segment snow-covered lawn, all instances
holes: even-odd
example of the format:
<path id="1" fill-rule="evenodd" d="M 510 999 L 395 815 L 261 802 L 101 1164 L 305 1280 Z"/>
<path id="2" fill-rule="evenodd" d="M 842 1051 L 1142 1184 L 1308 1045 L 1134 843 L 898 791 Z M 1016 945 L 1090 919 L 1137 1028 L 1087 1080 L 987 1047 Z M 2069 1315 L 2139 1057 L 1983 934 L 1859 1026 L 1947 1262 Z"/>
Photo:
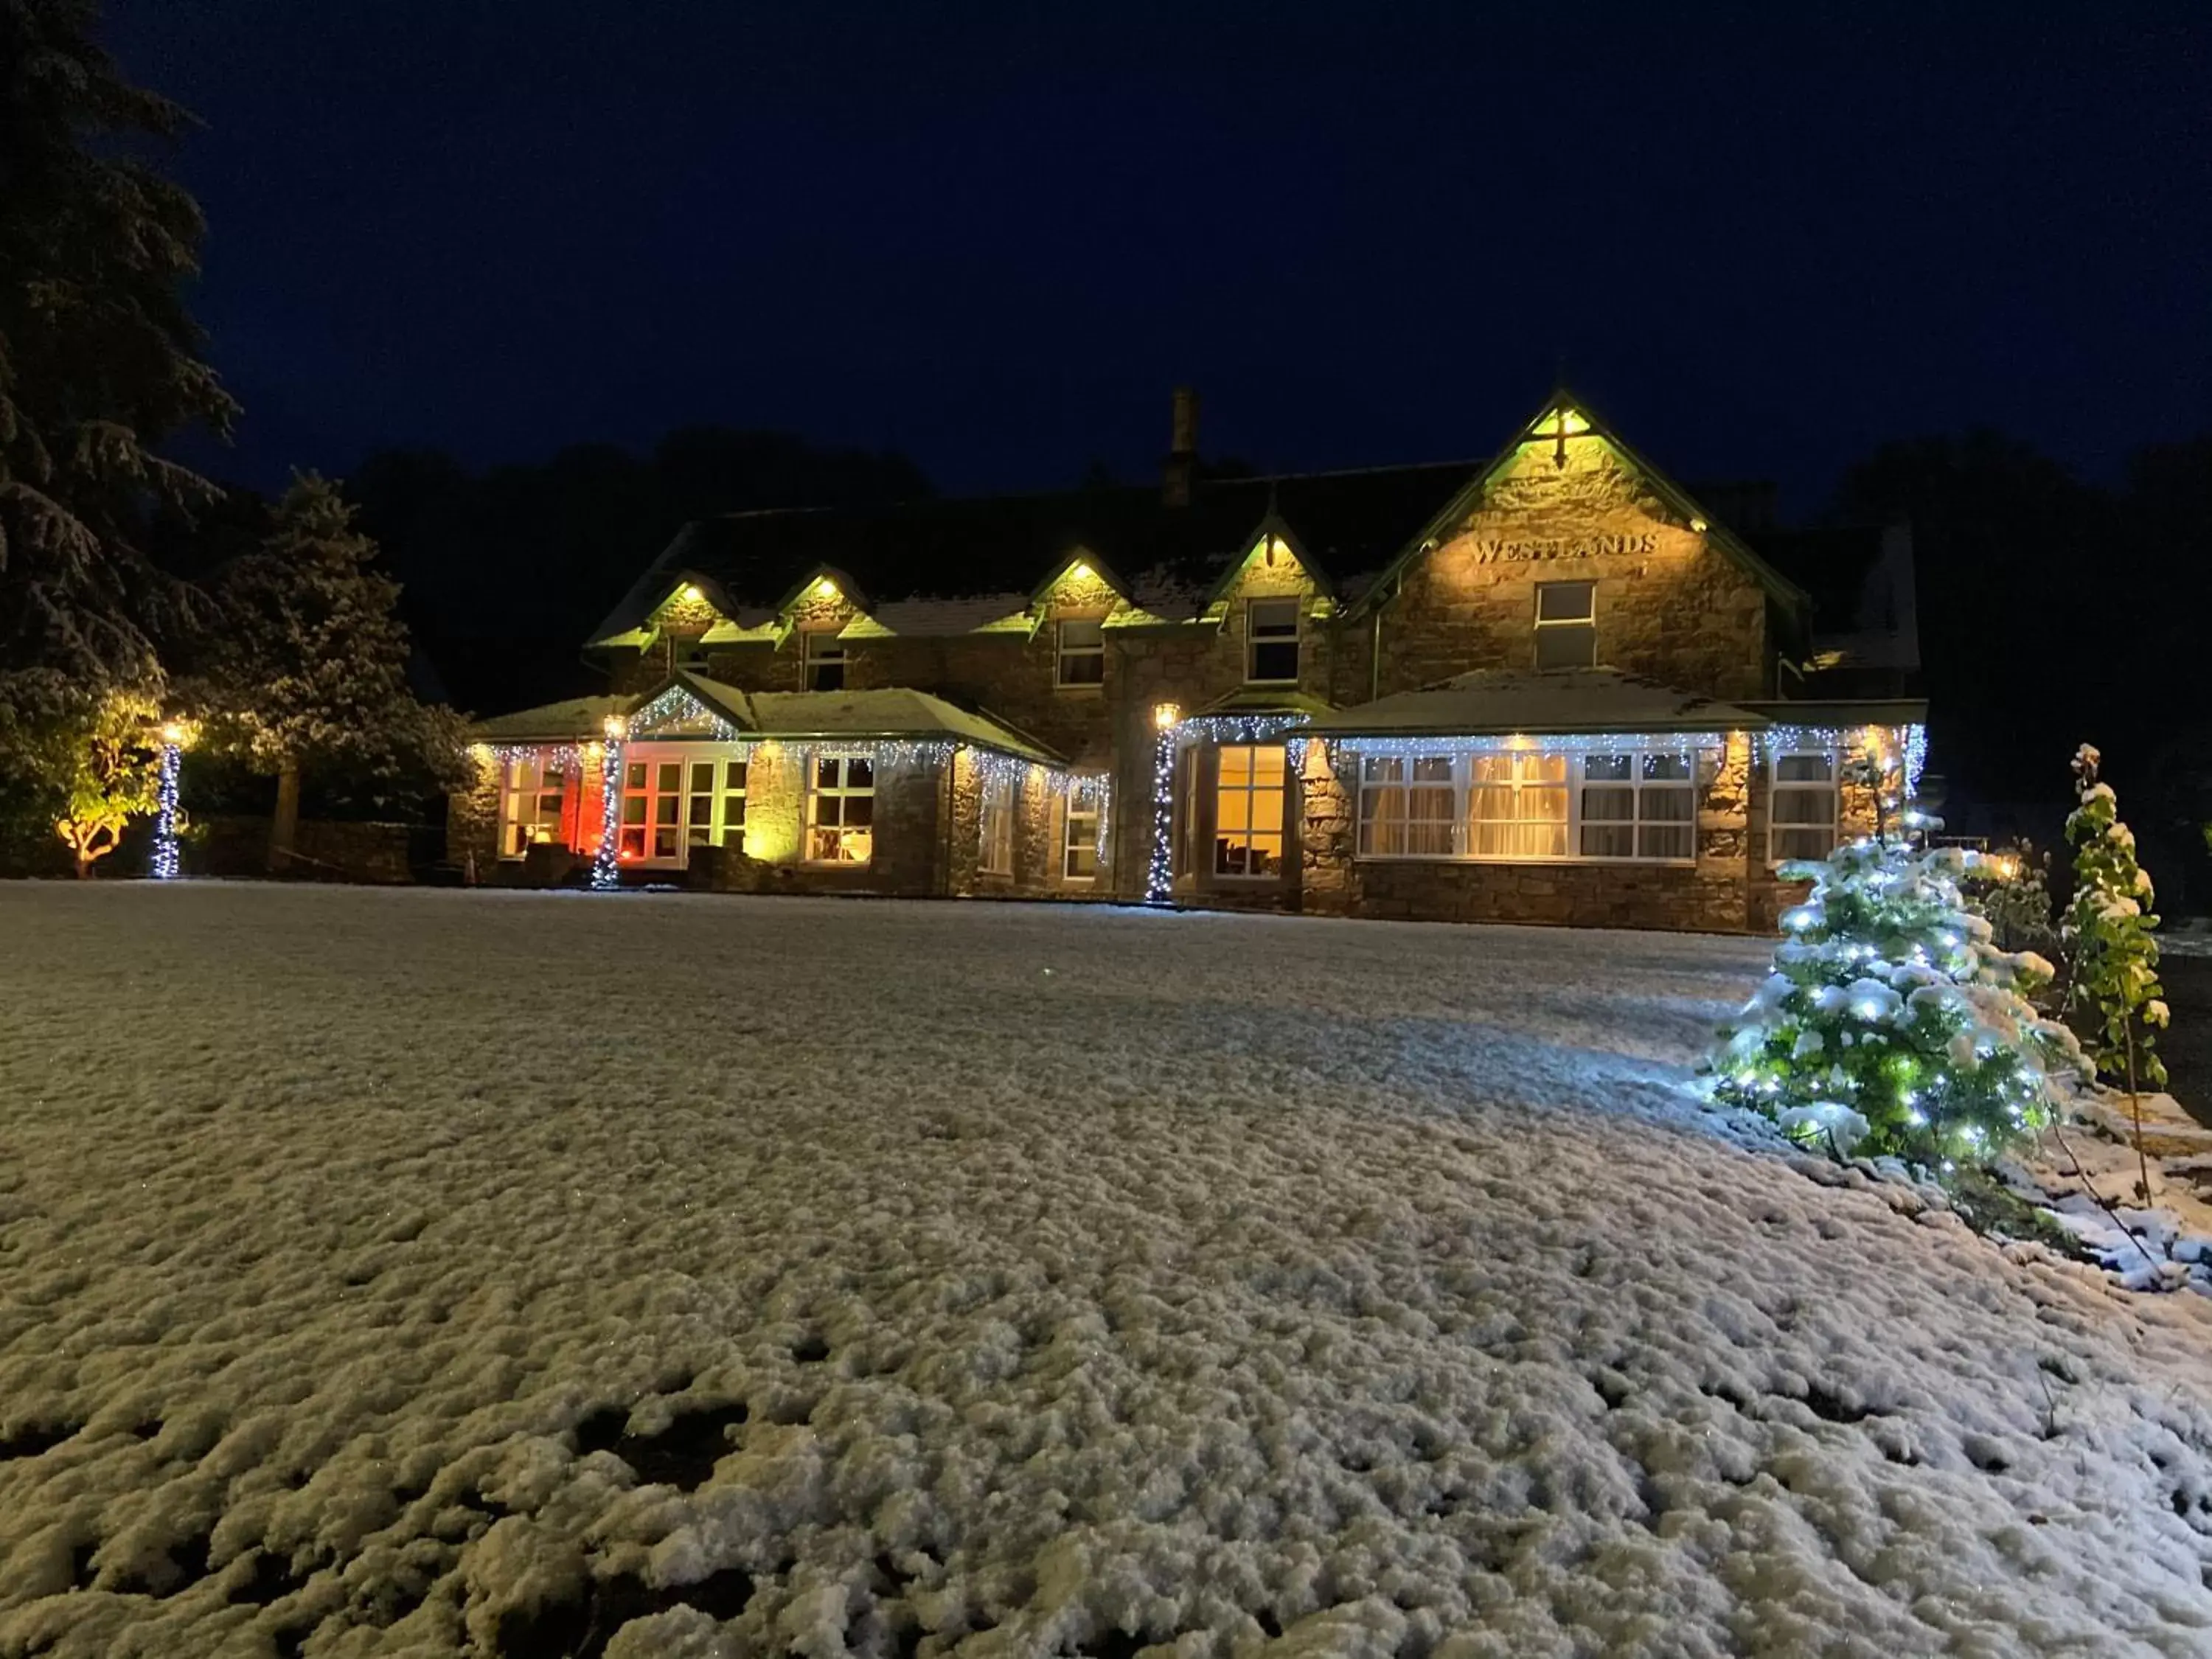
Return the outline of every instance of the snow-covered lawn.
<path id="1" fill-rule="evenodd" d="M 2212 1638 L 2212 1301 L 2127 1296 L 2085 1267 L 2008 1259 L 1899 1188 L 1818 1185 L 1698 1109 L 1680 1086 L 1714 1018 L 1744 994 L 1765 958 L 1750 941 L 963 905 L 106 884 L 0 890 L 0 1654 L 1036 1655 L 1316 1656 L 2207 1654 Z"/>

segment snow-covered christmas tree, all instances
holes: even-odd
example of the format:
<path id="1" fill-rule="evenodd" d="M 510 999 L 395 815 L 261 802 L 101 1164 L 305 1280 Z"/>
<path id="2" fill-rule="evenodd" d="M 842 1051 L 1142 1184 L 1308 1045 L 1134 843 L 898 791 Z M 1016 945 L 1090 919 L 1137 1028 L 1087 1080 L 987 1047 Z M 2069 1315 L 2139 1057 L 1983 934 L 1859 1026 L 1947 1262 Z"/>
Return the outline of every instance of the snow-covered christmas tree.
<path id="1" fill-rule="evenodd" d="M 1716 1098 L 1771 1115 L 1793 1139 L 1845 1154 L 1893 1155 L 1935 1167 L 1984 1160 L 2049 1119 L 2053 1102 L 2048 1067 L 2078 1063 L 2071 1035 L 2039 1016 L 2026 999 L 2053 970 L 2040 957 L 1997 951 L 1987 921 L 1972 913 L 1959 888 L 1969 856 L 1954 848 L 1922 849 L 1887 836 L 1840 847 L 1824 861 L 1785 865 L 1784 878 L 1813 882 L 1810 896 L 1784 915 L 1772 973 L 1728 1028 L 1711 1061 Z"/>

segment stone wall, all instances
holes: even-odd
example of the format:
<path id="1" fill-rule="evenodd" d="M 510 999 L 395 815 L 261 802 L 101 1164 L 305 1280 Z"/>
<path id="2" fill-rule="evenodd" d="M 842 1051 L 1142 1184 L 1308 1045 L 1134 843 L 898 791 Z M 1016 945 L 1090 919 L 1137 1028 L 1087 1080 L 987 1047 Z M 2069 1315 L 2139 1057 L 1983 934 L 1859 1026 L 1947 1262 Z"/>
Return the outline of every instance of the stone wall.
<path id="1" fill-rule="evenodd" d="M 1354 631 L 1341 641 L 1333 699 L 1344 705 L 1425 685 L 1474 669 L 1530 670 L 1535 663 L 1535 587 L 1545 581 L 1594 581 L 1598 663 L 1717 698 L 1752 698 L 1770 693 L 1767 597 L 1758 581 L 1701 532 L 1675 520 L 1601 440 L 1571 443 L 1564 469 L 1544 445 L 1526 447 L 1478 513 L 1405 571 L 1400 594 L 1382 608 L 1378 672 L 1374 634 Z"/>
<path id="2" fill-rule="evenodd" d="M 301 819 L 296 827 L 293 857 L 277 874 L 294 879 L 398 884 L 416 879 L 418 860 L 427 853 L 434 854 L 436 829 L 384 823 Z M 258 877 L 270 873 L 269 854 L 271 821 L 266 817 L 219 816 L 202 820 L 184 855 L 186 874 L 230 877 Z"/>

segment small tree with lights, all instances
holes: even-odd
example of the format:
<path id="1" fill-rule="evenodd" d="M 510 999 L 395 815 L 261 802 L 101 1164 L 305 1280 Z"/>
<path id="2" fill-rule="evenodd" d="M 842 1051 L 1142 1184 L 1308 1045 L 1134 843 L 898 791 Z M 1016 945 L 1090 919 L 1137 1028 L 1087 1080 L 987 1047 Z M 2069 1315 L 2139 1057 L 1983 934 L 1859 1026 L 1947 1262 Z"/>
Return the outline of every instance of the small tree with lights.
<path id="1" fill-rule="evenodd" d="M 1716 1098 L 1771 1116 L 1792 1139 L 1838 1154 L 1893 1155 L 1944 1171 L 1960 1162 L 1980 1164 L 2048 1120 L 2053 1103 L 2048 1067 L 2076 1064 L 2071 1036 L 2038 1015 L 2027 996 L 2052 976 L 2042 957 L 1996 950 L 1986 920 L 1972 913 L 1959 888 L 1970 856 L 1955 848 L 1916 848 L 1902 836 L 1883 836 L 1840 847 L 1825 860 L 1784 865 L 1784 878 L 1813 883 L 1808 898 L 1785 914 L 1772 973 L 1729 1026 L 1711 1060 Z"/>
<path id="2" fill-rule="evenodd" d="M 15 723 L 9 744 L 17 784 L 32 791 L 36 805 L 70 853 L 77 878 L 89 878 L 96 863 L 115 851 L 131 819 L 155 812 L 159 805 L 162 743 L 157 704 L 143 693 L 112 689 L 104 691 L 68 690 L 44 701 L 35 718 Z"/>
<path id="3" fill-rule="evenodd" d="M 2068 817 L 2065 834 L 2074 851 L 2075 890 L 2061 930 L 2070 967 L 2067 1007 L 2087 1024 L 2085 1048 L 2099 1071 L 2125 1084 L 2133 1119 L 2142 1200 L 2149 1201 L 2150 1182 L 2142 1132 L 2140 1088 L 2163 1086 L 2167 1073 L 2154 1049 L 2154 1033 L 2167 1024 L 2168 1012 L 2157 973 L 2160 957 L 2153 884 L 2137 862 L 2133 834 L 2118 817 L 2115 792 L 2099 779 L 2100 750 L 2084 744 L 2072 762 L 2079 805 Z"/>

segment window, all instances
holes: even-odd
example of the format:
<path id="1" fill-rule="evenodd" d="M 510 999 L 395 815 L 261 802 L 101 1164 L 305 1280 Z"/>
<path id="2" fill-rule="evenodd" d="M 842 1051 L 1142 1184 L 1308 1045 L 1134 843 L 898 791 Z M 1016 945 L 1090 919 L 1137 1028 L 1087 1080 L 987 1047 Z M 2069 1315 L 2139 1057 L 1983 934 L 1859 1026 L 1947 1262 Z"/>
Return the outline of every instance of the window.
<path id="1" fill-rule="evenodd" d="M 1535 587 L 1535 666 L 1538 671 L 1595 666 L 1596 660 L 1594 581 L 1539 583 Z"/>
<path id="2" fill-rule="evenodd" d="M 1299 678 L 1299 601 L 1295 599 L 1251 599 L 1247 605 L 1248 682 L 1258 684 L 1295 684 Z"/>
<path id="3" fill-rule="evenodd" d="M 1578 845 L 1583 859 L 1687 861 L 1694 858 L 1695 802 L 1692 763 L 1687 754 L 1633 753 L 1582 756 Z"/>
<path id="4" fill-rule="evenodd" d="M 1689 862 L 1695 860 L 1696 778 L 1694 757 L 1686 751 L 1657 750 L 1582 754 L 1514 751 L 1458 756 L 1360 756 L 1357 856 L 1365 859 Z"/>
<path id="5" fill-rule="evenodd" d="M 1451 858 L 1459 849 L 1459 789 L 1456 762 L 1449 756 L 1407 758 L 1369 756 L 1361 758 L 1358 852 L 1361 856 Z"/>
<path id="6" fill-rule="evenodd" d="M 1218 875 L 1250 878 L 1272 878 L 1280 874 L 1283 849 L 1286 781 L 1285 749 L 1279 745 L 1228 745 L 1218 749 L 1216 798 L 1214 872 Z"/>
<path id="7" fill-rule="evenodd" d="M 1064 880 L 1089 882 L 1096 878 L 1099 866 L 1099 844 L 1102 825 L 1100 787 L 1093 781 L 1078 780 L 1071 782 L 1066 796 L 1062 847 L 1062 874 Z"/>
<path id="8" fill-rule="evenodd" d="M 1569 802 L 1566 755 L 1512 751 L 1471 757 L 1468 800 L 1468 853 L 1480 860 L 1541 860 L 1566 858 L 1568 852 Z"/>
<path id="9" fill-rule="evenodd" d="M 640 759 L 625 763 L 617 854 L 624 859 L 675 860 L 680 855 L 684 798 L 683 791 L 685 765 L 682 760 Z"/>
<path id="10" fill-rule="evenodd" d="M 1061 687 L 1097 687 L 1103 684 L 1105 663 L 1103 625 L 1099 619 L 1063 621 L 1057 624 L 1057 641 L 1055 684 Z"/>
<path id="11" fill-rule="evenodd" d="M 845 688 L 848 656 L 846 645 L 836 633 L 825 631 L 803 633 L 800 637 L 804 687 L 810 691 L 837 691 Z"/>
<path id="12" fill-rule="evenodd" d="M 807 859 L 809 862 L 857 865 L 869 862 L 872 849 L 872 763 L 867 757 L 826 755 L 815 758 L 813 787 L 809 795 Z"/>
<path id="13" fill-rule="evenodd" d="M 1773 759 L 1769 856 L 1774 863 L 1794 859 L 1816 860 L 1825 858 L 1836 846 L 1838 817 L 1838 757 L 1833 752 L 1802 752 L 1778 755 Z"/>
<path id="14" fill-rule="evenodd" d="M 562 761 L 518 758 L 507 763 L 502 781 L 499 816 L 501 858 L 520 859 L 532 844 L 556 842 L 562 839 L 562 821 L 568 774 Z"/>
<path id="15" fill-rule="evenodd" d="M 981 872 L 1007 877 L 1012 873 L 1015 810 L 1015 793 L 1012 777 L 994 772 L 985 775 L 981 809 Z"/>
<path id="16" fill-rule="evenodd" d="M 749 760 L 744 756 L 724 762 L 721 817 L 716 827 L 715 845 L 742 845 L 746 817 L 746 798 Z"/>

